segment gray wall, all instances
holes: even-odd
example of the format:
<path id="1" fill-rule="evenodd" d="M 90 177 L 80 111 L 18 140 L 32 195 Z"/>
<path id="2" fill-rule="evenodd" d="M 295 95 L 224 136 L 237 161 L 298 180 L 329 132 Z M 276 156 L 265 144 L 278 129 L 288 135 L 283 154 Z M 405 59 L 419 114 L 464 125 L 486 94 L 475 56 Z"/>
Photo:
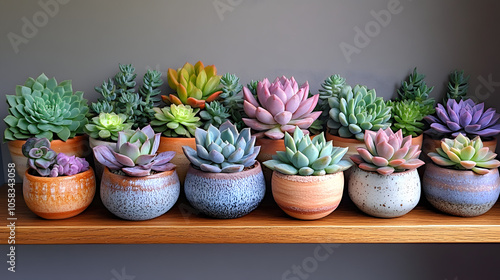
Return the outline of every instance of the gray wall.
<path id="1" fill-rule="evenodd" d="M 35 77 L 43 72 L 60 80 L 72 79 L 76 90 L 83 90 L 89 100 L 94 101 L 98 97 L 92 88 L 117 71 L 118 63 L 133 63 L 140 76 L 149 68 L 163 70 L 180 67 L 186 61 L 193 63 L 201 59 L 207 64 L 216 64 L 220 73 L 231 72 L 241 77 L 242 82 L 281 75 L 294 76 L 299 81 L 309 80 L 312 91 L 316 92 L 325 78 L 336 73 L 343 75 L 350 84 L 365 84 L 377 90 L 378 94 L 388 98 L 393 97 L 397 86 L 415 66 L 426 75 L 428 84 L 436 87 L 433 94 L 438 100 L 442 98 L 448 73 L 454 69 L 464 69 L 470 76 L 470 96 L 498 108 L 500 87 L 499 25 L 497 19 L 500 3 L 493 0 L 471 1 L 460 0 L 432 1 L 356 0 L 264 1 L 260 0 L 110 1 L 43 0 L 37 1 L 2 0 L 0 6 L 0 36 L 1 94 L 13 94 L 15 85 L 24 83 L 27 77 Z M 189 278 L 222 279 L 279 279 L 284 271 L 310 256 L 316 245 L 157 245 L 151 246 L 22 246 L 19 251 L 19 279 L 33 279 L 38 270 L 59 275 L 59 279 L 108 279 L 117 278 L 110 272 L 125 267 L 127 274 L 135 275 L 137 279 Z M 308 279 L 475 279 L 470 262 L 480 266 L 486 273 L 492 271 L 488 256 L 498 252 L 498 246 L 481 245 L 407 245 L 391 246 L 344 245 Z M 5 143 L 2 147 L 3 166 L 10 161 Z M 68 254 L 77 255 L 81 263 L 69 262 Z M 377 23 L 374 14 L 389 15 Z M 6 112 L 6 102 L 0 102 L 0 112 Z M 349 56 L 343 53 L 341 45 L 353 52 Z M 42 6 L 49 2 L 47 12 Z M 14 45 L 9 37 L 18 40 Z M 27 26 L 34 23 L 36 30 Z M 0 131 L 6 128 L 2 121 Z M 477 254 L 482 249 L 486 255 Z"/>

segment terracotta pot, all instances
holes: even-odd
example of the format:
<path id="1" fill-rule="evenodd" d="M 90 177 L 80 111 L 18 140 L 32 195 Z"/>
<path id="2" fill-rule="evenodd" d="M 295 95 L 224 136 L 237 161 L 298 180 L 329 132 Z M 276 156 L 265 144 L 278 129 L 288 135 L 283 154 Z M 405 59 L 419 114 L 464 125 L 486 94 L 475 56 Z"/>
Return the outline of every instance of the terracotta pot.
<path id="1" fill-rule="evenodd" d="M 273 155 L 275 155 L 277 151 L 285 151 L 284 139 L 275 140 L 266 138 L 257 138 L 255 146 L 262 146 L 259 154 L 256 159 L 261 163 L 262 163 L 268 160 L 271 160 Z M 273 170 L 270 169 L 263 165 L 262 164 L 262 168 L 265 180 L 266 185 L 269 186 L 271 185 L 271 181 Z"/>
<path id="2" fill-rule="evenodd" d="M 90 156 L 91 152 L 86 135 L 81 135 L 69 139 L 65 142 L 61 140 L 55 140 L 51 141 L 51 149 L 58 153 L 63 153 L 69 156 L 74 155 L 78 157 L 85 157 Z M 11 156 L 13 163 L 15 163 L 16 169 L 17 174 L 22 178 L 25 172 L 28 168 L 27 159 L 22 153 L 22 147 L 26 141 L 24 140 L 15 140 L 8 142 L 8 146 Z"/>
<path id="3" fill-rule="evenodd" d="M 75 216 L 84 211 L 91 203 L 95 194 L 96 186 L 94 173 L 91 167 L 89 170 L 75 175 L 55 177 L 43 177 L 30 174 L 31 168 L 25 171 L 23 183 L 23 193 L 24 199 L 28 207 L 32 212 L 41 217 L 47 219 L 63 219 Z"/>
<path id="4" fill-rule="evenodd" d="M 428 163 L 422 182 L 423 190 L 426 198 L 434 207 L 443 212 L 453 215 L 465 217 L 470 217 L 482 215 L 491 209 L 498 199 L 500 192 L 500 181 L 498 169 L 492 169 L 488 174 L 480 175 L 468 170 L 457 170 L 440 167 L 432 163 Z"/>
<path id="5" fill-rule="evenodd" d="M 412 137 L 412 145 L 418 145 L 420 150 L 421 148 L 422 150 L 423 142 L 423 134 L 421 134 L 415 137 Z"/>
<path id="6" fill-rule="evenodd" d="M 180 183 L 175 169 L 142 177 L 132 177 L 112 173 L 107 166 L 104 170 L 100 188 L 100 197 L 105 207 L 113 214 L 123 219 L 130 220 L 149 220 L 161 216 L 173 207 L 179 196 L 180 192 Z"/>
<path id="7" fill-rule="evenodd" d="M 322 176 L 310 176 L 286 175 L 274 170 L 272 180 L 272 191 L 274 199 L 280 208 L 286 213 L 292 217 L 304 220 L 312 220 L 322 218 L 332 213 L 338 206 L 342 198 L 344 186 L 344 177 L 343 172 L 339 172 Z"/>
<path id="8" fill-rule="evenodd" d="M 106 141 L 100 140 L 90 137 L 89 138 L 89 145 L 91 149 L 92 149 L 97 146 L 102 145 L 110 147 L 114 150 L 116 150 L 116 142 Z M 104 169 L 105 166 L 100 163 L 96 160 L 95 156 L 93 155 L 94 164 L 95 170 L 95 174 L 98 182 L 102 181 L 101 180 Z"/>
<path id="9" fill-rule="evenodd" d="M 196 150 L 196 142 L 195 138 L 187 138 L 165 137 L 161 137 L 160 146 L 159 144 L 158 153 L 168 151 L 172 151 L 176 152 L 174 157 L 170 162 L 176 165 L 176 171 L 178 175 L 181 185 L 184 183 L 186 174 L 190 165 L 189 160 L 185 156 L 182 149 L 182 146 L 188 146 Z"/>
<path id="10" fill-rule="evenodd" d="M 389 175 L 382 175 L 378 173 L 365 171 L 355 166 L 353 169 L 348 185 L 348 192 L 351 199 L 360 210 L 369 215 L 384 218 L 390 218 L 402 216 L 408 213 L 418 204 L 421 194 L 421 185 L 420 178 L 416 169 L 410 170 L 403 172 L 396 172 Z"/>
<path id="11" fill-rule="evenodd" d="M 327 132 L 325 135 L 327 141 L 333 140 L 333 145 L 339 147 L 347 147 L 348 149 L 347 153 L 345 154 L 344 159 L 348 159 L 350 162 L 350 156 L 357 154 L 357 148 L 360 147 L 365 147 L 365 146 L 364 142 L 356 139 L 347 138 L 343 138 L 338 136 L 333 135 Z"/>
<path id="12" fill-rule="evenodd" d="M 190 166 L 187 173 L 184 187 L 186 196 L 191 205 L 197 210 L 208 216 L 221 219 L 242 217 L 257 208 L 265 195 L 266 187 L 260 163 L 257 161 L 253 168 L 236 173 L 214 173 L 204 172 Z"/>

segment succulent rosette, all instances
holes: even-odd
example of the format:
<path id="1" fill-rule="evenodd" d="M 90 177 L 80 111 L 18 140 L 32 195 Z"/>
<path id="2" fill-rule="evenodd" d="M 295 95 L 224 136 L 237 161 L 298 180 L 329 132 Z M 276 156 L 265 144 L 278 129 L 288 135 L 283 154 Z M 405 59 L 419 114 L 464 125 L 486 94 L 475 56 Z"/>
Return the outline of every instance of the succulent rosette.
<path id="1" fill-rule="evenodd" d="M 89 169 L 89 163 L 85 159 L 74 156 L 68 156 L 63 153 L 59 153 L 56 158 L 55 164 L 53 166 L 50 172 L 50 177 L 54 177 L 66 175 L 67 176 L 74 175 Z"/>
<path id="2" fill-rule="evenodd" d="M 84 130 L 91 137 L 97 139 L 116 141 L 118 137 L 118 132 L 126 130 L 130 130 L 133 124 L 131 123 L 127 123 L 126 121 L 128 117 L 124 114 L 108 113 L 101 113 L 97 116 L 92 118 L 90 123 L 85 125 Z"/>
<path id="3" fill-rule="evenodd" d="M 307 130 L 316 119 L 321 115 L 321 111 L 312 112 L 318 103 L 319 94 L 308 98 L 309 92 L 309 85 L 307 81 L 299 87 L 294 78 L 288 79 L 284 76 L 277 78 L 271 84 L 268 79 L 258 82 L 256 90 L 257 98 L 256 99 L 248 87 L 243 87 L 244 105 L 244 110 L 248 117 L 243 119 L 246 125 L 256 131 L 255 137 L 267 137 L 271 139 L 282 139 L 286 132 L 293 133 L 296 127 L 302 129 L 304 133 L 308 134 Z"/>

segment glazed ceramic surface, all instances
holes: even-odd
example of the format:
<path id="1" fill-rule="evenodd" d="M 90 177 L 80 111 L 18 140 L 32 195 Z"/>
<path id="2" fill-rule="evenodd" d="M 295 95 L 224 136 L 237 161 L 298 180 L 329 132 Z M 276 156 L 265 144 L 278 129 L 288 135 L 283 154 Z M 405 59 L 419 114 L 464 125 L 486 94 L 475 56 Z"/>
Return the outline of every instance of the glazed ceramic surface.
<path id="1" fill-rule="evenodd" d="M 210 173 L 201 171 L 190 166 L 184 183 L 184 187 L 186 196 L 191 205 L 197 210 L 208 216 L 215 218 L 237 218 L 245 215 L 256 209 L 264 197 L 266 189 L 263 175 L 260 163 L 256 162 L 256 165 L 251 169 L 236 173 Z"/>
<path id="2" fill-rule="evenodd" d="M 185 138 L 165 137 L 161 136 L 160 144 L 158 149 L 158 153 L 168 151 L 172 151 L 176 152 L 174 158 L 170 162 L 176 165 L 176 171 L 179 177 L 179 181 L 183 184 L 185 177 L 190 165 L 189 160 L 185 156 L 183 152 L 182 146 L 188 146 L 196 150 L 196 143 L 195 138 Z"/>
<path id="3" fill-rule="evenodd" d="M 500 181 L 498 169 L 492 169 L 487 175 L 479 175 L 471 171 L 449 169 L 440 167 L 434 164 L 428 164 L 422 180 L 423 190 L 426 198 L 434 207 L 443 212 L 453 215 L 467 217 L 482 215 L 491 209 L 498 199 L 500 192 Z"/>
<path id="4" fill-rule="evenodd" d="M 398 172 L 387 176 L 379 174 L 375 172 L 367 172 L 355 166 L 351 175 L 348 185 L 348 192 L 351 199 L 359 209 L 367 214 L 377 217 L 386 218 L 398 217 L 406 214 L 412 210 L 418 203 L 421 195 L 421 185 L 419 176 L 416 169 L 403 172 Z"/>
<path id="5" fill-rule="evenodd" d="M 322 176 L 310 176 L 286 175 L 274 170 L 272 180 L 272 191 L 274 199 L 280 208 L 286 213 L 292 217 L 305 220 L 312 220 L 322 218 L 332 213 L 338 206 L 342 198 L 344 186 L 344 177 L 343 172 L 339 172 Z"/>
<path id="6" fill-rule="evenodd" d="M 97 146 L 102 145 L 110 147 L 114 150 L 116 149 L 116 142 L 104 141 L 89 137 L 89 145 L 91 149 L 92 149 Z M 104 166 L 96 160 L 95 156 L 93 156 L 94 163 L 95 169 L 95 174 L 98 182 L 100 182 L 104 170 Z"/>
<path id="7" fill-rule="evenodd" d="M 155 218 L 162 215 L 172 208 L 179 196 L 180 192 L 180 183 L 175 169 L 143 177 L 132 177 L 119 175 L 111 172 L 105 167 L 101 183 L 100 194 L 102 202 L 109 211 L 119 217 L 128 220 L 146 220 Z"/>
<path id="8" fill-rule="evenodd" d="M 91 167 L 89 170 L 75 175 L 55 177 L 42 177 L 29 174 L 29 170 L 25 171 L 25 176 L 23 182 L 23 195 L 28 208 L 37 215 L 46 219 L 63 219 L 75 216 L 84 211 L 91 203 L 95 194 L 96 186 L 94 173 Z"/>

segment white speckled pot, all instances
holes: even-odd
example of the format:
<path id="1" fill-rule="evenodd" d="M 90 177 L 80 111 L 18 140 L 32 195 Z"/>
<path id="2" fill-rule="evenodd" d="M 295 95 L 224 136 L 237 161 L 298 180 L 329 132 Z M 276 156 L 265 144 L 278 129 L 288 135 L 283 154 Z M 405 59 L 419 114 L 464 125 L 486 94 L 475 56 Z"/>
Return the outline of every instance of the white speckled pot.
<path id="1" fill-rule="evenodd" d="M 128 220 L 146 220 L 155 218 L 164 214 L 174 205 L 178 198 L 180 193 L 180 183 L 175 169 L 143 177 L 136 177 L 124 176 L 112 173 L 105 167 L 101 183 L 100 194 L 102 202 L 109 211 L 119 217 Z"/>
<path id="2" fill-rule="evenodd" d="M 355 166 L 351 175 L 348 185 L 348 192 L 351 199 L 359 209 L 367 214 L 377 217 L 384 218 L 392 218 L 404 215 L 411 211 L 419 202 L 421 194 L 421 185 L 419 176 L 416 169 L 403 172 L 394 173 L 390 175 L 382 175 L 378 173 L 365 171 Z"/>

